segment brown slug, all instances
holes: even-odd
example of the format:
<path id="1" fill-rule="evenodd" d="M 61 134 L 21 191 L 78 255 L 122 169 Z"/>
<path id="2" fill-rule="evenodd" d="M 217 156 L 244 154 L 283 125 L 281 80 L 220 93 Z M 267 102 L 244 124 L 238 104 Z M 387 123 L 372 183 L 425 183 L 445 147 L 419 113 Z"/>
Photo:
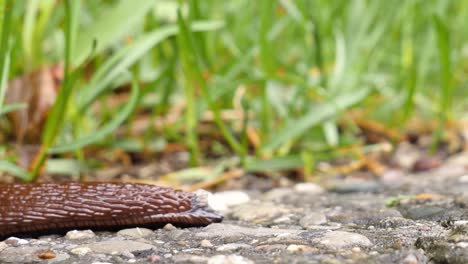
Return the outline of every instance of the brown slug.
<path id="1" fill-rule="evenodd" d="M 4 239 L 10 236 L 28 237 L 60 233 L 75 229 L 110 230 L 116 230 L 128 227 L 160 227 L 168 223 L 181 227 L 204 226 L 214 222 L 220 222 L 223 217 L 215 212 L 208 208 L 206 200 L 197 194 L 153 185 L 122 183 L 84 183 L 69 182 L 63 183 L 9 184 L 0 185 L 0 239 Z"/>

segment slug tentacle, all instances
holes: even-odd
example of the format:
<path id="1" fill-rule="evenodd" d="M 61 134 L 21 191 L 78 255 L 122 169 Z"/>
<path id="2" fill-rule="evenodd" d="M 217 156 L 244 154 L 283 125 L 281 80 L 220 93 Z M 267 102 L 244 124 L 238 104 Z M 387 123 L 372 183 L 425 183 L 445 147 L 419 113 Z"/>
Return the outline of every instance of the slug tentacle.
<path id="1" fill-rule="evenodd" d="M 10 184 L 0 186 L 0 238 L 5 238 L 12 235 L 21 236 L 33 236 L 65 232 L 74 229 L 113 230 L 135 226 L 155 228 L 168 223 L 183 227 L 202 226 L 221 221 L 223 217 L 210 209 L 205 201 L 193 193 L 151 185 L 122 183 L 83 183 L 70 182 L 64 183 Z"/>

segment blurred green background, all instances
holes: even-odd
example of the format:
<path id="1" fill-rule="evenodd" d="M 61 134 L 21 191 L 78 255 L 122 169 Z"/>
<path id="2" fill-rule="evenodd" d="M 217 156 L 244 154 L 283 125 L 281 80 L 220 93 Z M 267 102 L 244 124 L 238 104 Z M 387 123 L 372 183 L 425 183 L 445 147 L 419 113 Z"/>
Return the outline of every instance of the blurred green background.
<path id="1" fill-rule="evenodd" d="M 387 128 L 404 133 L 412 120 L 435 121 L 439 127 L 433 131 L 436 141 L 443 137 L 446 124 L 466 117 L 468 64 L 468 28 L 465 23 L 468 16 L 468 1 L 432 0 L 383 1 L 369 0 L 235 0 L 231 1 L 203 0 L 180 1 L 170 0 L 63 0 L 0 0 L 1 41 L 0 46 L 0 101 L 3 137 L 0 169 L 16 175 L 25 180 L 35 179 L 47 159 L 64 157 L 90 169 L 84 147 L 94 146 L 105 149 L 119 148 L 131 152 L 159 152 L 170 142 L 180 143 L 189 149 L 192 167 L 203 163 L 208 153 L 201 140 L 209 136 L 210 153 L 239 156 L 239 165 L 248 170 L 283 169 L 305 166 L 306 171 L 312 171 L 316 161 L 336 158 L 337 150 L 348 146 L 365 145 L 353 117 L 375 121 Z M 29 106 L 9 103 L 5 100 L 10 81 L 45 67 L 63 64 L 64 74 L 54 106 L 44 121 L 44 128 L 36 130 L 41 148 L 28 169 L 19 167 L 11 144 L 15 142 L 15 131 L 7 117 L 10 110 Z M 212 123 L 211 133 L 202 132 L 199 125 L 205 122 Z M 147 116 L 146 122 L 137 122 L 141 116 Z M 160 119 L 165 120 L 156 129 L 154 125 Z M 123 100 L 113 103 L 119 95 Z"/>

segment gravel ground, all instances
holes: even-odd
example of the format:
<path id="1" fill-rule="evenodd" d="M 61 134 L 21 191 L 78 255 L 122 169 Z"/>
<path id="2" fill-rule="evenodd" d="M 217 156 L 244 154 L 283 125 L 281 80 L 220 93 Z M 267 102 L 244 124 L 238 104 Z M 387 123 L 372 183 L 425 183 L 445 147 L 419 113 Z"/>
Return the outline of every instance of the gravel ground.
<path id="1" fill-rule="evenodd" d="M 412 175 L 398 171 L 388 171 L 377 180 L 369 178 L 345 177 L 328 182 L 322 186 L 311 183 L 303 183 L 287 188 L 279 188 L 263 193 L 241 190 L 216 193 L 212 196 L 212 206 L 223 212 L 225 219 L 222 223 L 214 224 L 201 228 L 180 229 L 168 224 L 163 229 L 153 230 L 141 228 L 127 229 L 114 233 L 110 232 L 72 231 L 63 236 L 54 235 L 31 239 L 10 238 L 0 243 L 0 263 L 219 263 L 372 263 L 468 263 L 468 153 L 461 153 L 450 158 L 440 167 L 431 171 Z"/>

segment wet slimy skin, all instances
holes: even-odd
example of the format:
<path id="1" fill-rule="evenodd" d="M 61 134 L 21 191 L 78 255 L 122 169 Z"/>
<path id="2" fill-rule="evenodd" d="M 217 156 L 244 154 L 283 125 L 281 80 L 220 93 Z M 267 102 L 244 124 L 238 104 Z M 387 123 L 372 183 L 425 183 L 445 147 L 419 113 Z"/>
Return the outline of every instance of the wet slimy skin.
<path id="1" fill-rule="evenodd" d="M 12 236 L 19 236 L 26 237 L 60 233 L 75 229 L 110 230 L 116 230 L 128 227 L 148 227 L 153 228 L 160 227 L 168 223 L 181 227 L 202 226 L 221 221 L 222 216 L 208 208 L 205 201 L 193 193 L 151 185 L 123 183 L 83 183 L 70 182 L 64 183 L 8 184 L 0 186 L 0 239 Z"/>

